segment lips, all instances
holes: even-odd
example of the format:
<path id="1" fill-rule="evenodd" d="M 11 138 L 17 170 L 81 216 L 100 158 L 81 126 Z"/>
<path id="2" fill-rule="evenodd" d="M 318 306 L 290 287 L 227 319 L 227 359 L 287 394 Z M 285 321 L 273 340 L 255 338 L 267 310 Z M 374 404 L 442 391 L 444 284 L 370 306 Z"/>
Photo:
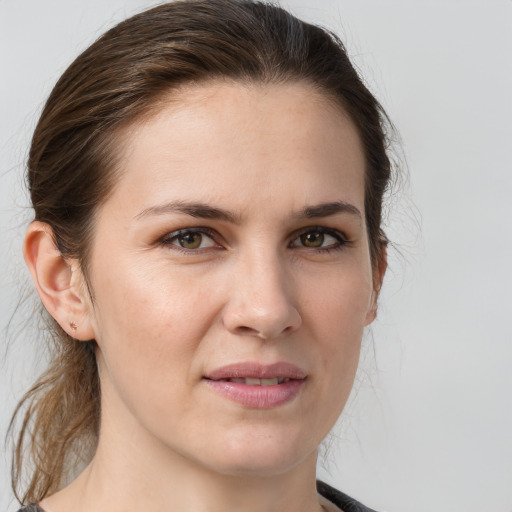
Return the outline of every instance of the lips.
<path id="1" fill-rule="evenodd" d="M 223 380 L 227 381 L 234 379 L 257 379 L 261 380 L 272 379 L 276 379 L 301 380 L 307 378 L 307 373 L 300 368 L 292 364 L 284 362 L 279 362 L 268 365 L 264 365 L 254 362 L 246 362 L 242 363 L 237 363 L 225 366 L 214 370 L 206 374 L 205 378 L 216 381 Z"/>
<path id="2" fill-rule="evenodd" d="M 299 393 L 305 384 L 307 377 L 306 371 L 290 363 L 280 362 L 269 365 L 263 365 L 253 362 L 244 363 L 238 363 L 222 367 L 209 372 L 204 376 L 204 380 L 211 389 L 226 398 L 247 408 L 262 409 L 270 409 L 284 404 L 293 400 Z"/>
<path id="3" fill-rule="evenodd" d="M 249 385 L 260 385 L 265 386 L 281 384 L 288 382 L 291 378 L 281 377 L 276 377 L 274 378 L 264 378 L 260 379 L 256 378 L 234 378 L 226 379 L 227 382 L 232 382 Z"/>

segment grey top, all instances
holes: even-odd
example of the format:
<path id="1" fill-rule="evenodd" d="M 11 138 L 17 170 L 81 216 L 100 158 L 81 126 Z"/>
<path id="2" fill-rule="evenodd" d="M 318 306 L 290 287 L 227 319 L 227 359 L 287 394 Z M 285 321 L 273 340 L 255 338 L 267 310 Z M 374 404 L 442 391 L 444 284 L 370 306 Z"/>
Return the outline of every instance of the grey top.
<path id="1" fill-rule="evenodd" d="M 363 505 L 354 499 L 323 482 L 317 480 L 317 489 L 320 495 L 321 495 L 339 508 L 344 512 L 377 512 Z M 31 504 L 19 510 L 18 512 L 45 512 L 36 504 Z"/>

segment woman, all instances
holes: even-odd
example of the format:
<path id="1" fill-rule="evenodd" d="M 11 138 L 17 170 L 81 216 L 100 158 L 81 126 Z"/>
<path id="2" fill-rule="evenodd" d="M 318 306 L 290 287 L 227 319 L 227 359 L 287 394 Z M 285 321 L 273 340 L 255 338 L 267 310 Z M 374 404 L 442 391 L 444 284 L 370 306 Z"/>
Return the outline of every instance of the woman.
<path id="1" fill-rule="evenodd" d="M 341 413 L 353 383 L 363 330 L 376 316 L 378 295 L 386 268 L 386 238 L 381 228 L 382 199 L 390 178 L 384 112 L 354 71 L 339 40 L 319 28 L 303 23 L 275 5 L 237 0 L 190 0 L 161 5 L 115 26 L 74 61 L 55 86 L 35 131 L 28 163 L 28 178 L 35 216 L 27 231 L 23 252 L 41 301 L 52 318 L 55 349 L 51 366 L 24 398 L 17 411 L 24 419 L 15 453 L 13 483 L 21 502 L 45 512 L 126 510 L 349 511 L 369 509 L 315 479 L 317 448 Z M 27 489 L 19 488 L 26 450 L 34 468 Z"/>

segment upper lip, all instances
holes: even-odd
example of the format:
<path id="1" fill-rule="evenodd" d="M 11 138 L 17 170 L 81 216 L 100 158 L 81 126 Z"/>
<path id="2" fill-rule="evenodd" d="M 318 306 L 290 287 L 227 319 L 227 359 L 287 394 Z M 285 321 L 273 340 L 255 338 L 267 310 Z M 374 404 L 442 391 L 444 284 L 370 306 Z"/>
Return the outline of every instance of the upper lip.
<path id="1" fill-rule="evenodd" d="M 258 379 L 275 378 L 304 379 L 308 376 L 304 370 L 293 364 L 285 362 L 279 362 L 267 365 L 256 362 L 241 362 L 224 366 L 213 370 L 207 373 L 204 377 L 211 380 L 220 380 L 236 378 L 254 378 Z"/>

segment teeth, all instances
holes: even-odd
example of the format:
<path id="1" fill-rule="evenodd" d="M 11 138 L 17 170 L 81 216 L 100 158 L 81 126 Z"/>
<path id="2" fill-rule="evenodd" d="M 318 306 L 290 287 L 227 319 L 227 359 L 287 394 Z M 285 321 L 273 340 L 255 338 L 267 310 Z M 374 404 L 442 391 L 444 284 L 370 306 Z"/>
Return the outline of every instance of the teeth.
<path id="1" fill-rule="evenodd" d="M 264 378 L 260 379 L 256 378 L 235 378 L 227 379 L 231 382 L 249 385 L 254 385 L 269 386 L 281 384 L 291 380 L 288 378 L 280 378 L 276 377 L 274 378 Z"/>

